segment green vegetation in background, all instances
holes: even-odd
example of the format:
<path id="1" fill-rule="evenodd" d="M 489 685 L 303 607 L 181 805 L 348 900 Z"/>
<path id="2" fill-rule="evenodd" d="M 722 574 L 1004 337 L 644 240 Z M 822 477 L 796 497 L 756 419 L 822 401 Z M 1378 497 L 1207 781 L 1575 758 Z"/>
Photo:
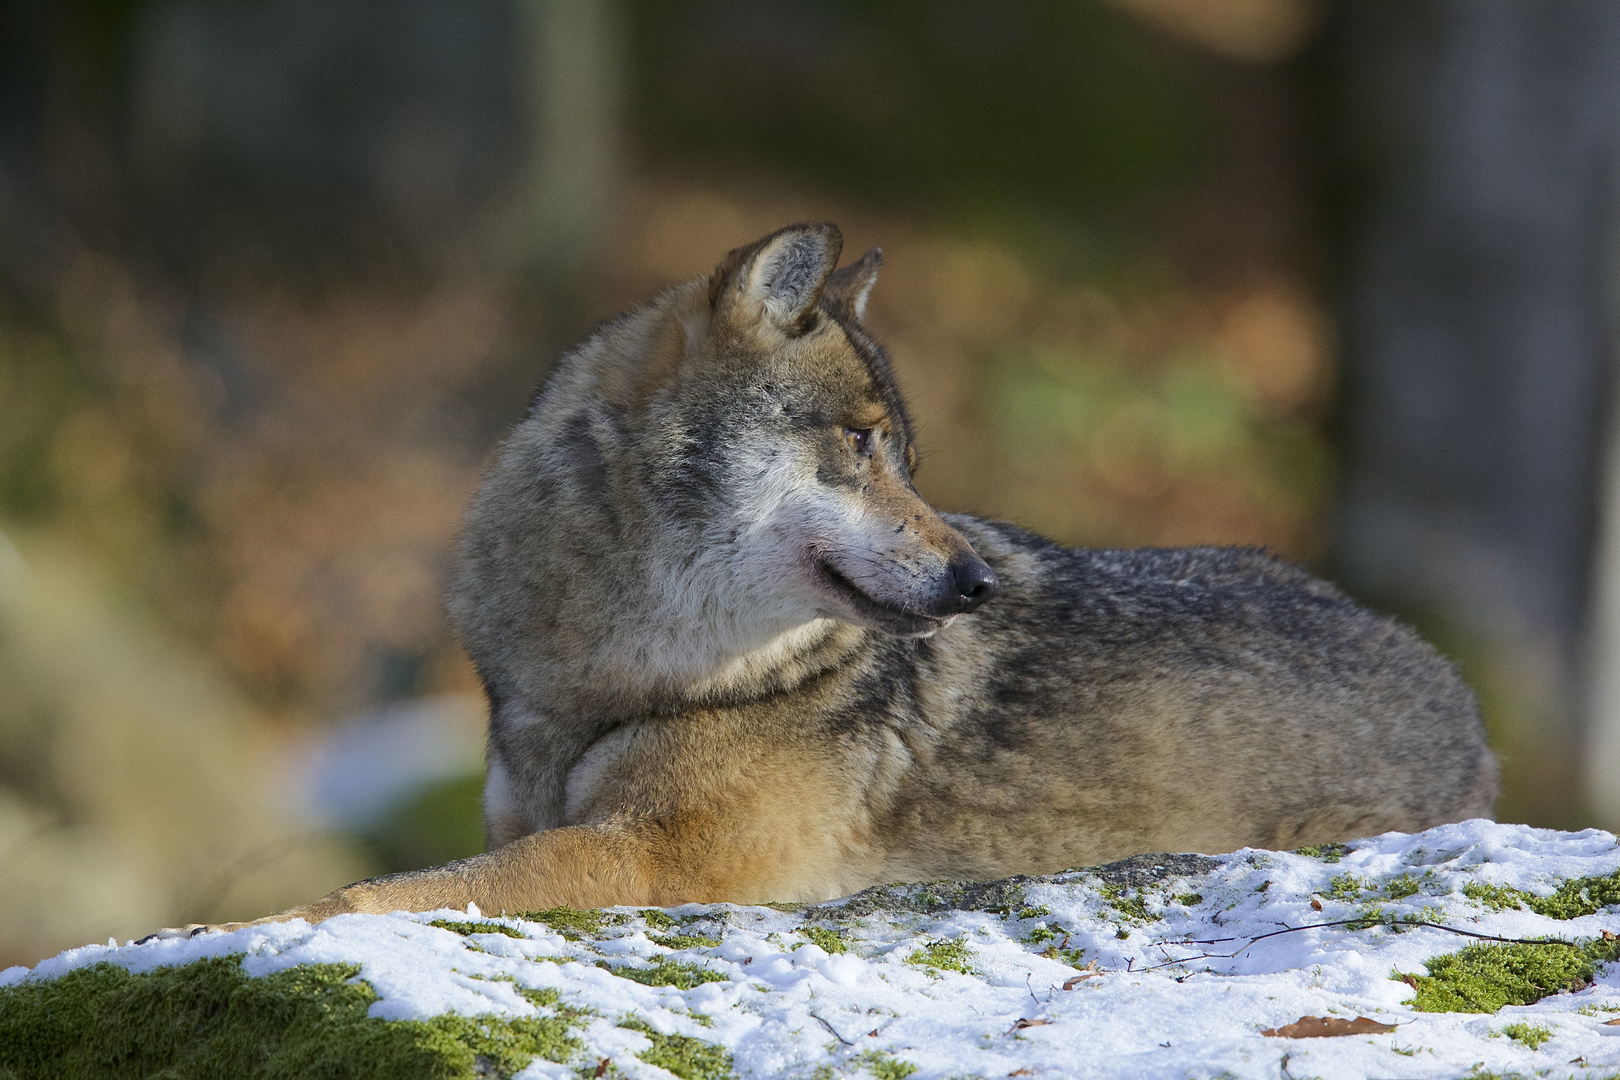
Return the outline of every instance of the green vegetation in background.
<path id="1" fill-rule="evenodd" d="M 986 368 L 998 445 L 1005 448 L 1014 462 L 1039 468 L 1056 456 L 1079 453 L 1103 440 L 1111 446 L 1124 446 L 1157 463 L 1162 472 L 1173 475 L 1193 469 L 1243 471 L 1251 477 L 1254 497 L 1267 504 L 1318 505 L 1327 495 L 1334 477 L 1330 448 L 1318 427 L 1301 419 L 1265 416 L 1249 391 L 1235 378 L 1224 374 L 1214 358 L 1193 356 L 1154 370 L 1137 370 L 1122 357 L 1089 354 L 1055 347 L 1038 347 L 989 357 Z"/>
<path id="2" fill-rule="evenodd" d="M 1418 1011 L 1494 1013 L 1506 1005 L 1528 1005 L 1554 993 L 1582 989 L 1593 981 L 1600 965 L 1613 960 L 1620 951 L 1620 941 L 1599 941 L 1579 943 L 1557 942 L 1522 944 L 1477 944 L 1424 961 L 1429 975 L 1407 975 L 1397 972 L 1393 977 L 1410 983 L 1417 992 L 1410 1005 Z"/>
<path id="3" fill-rule="evenodd" d="M 311 1077 L 381 1080 L 458 1080 L 515 1074 L 537 1057 L 567 1063 L 584 1048 L 573 1032 L 581 1014 L 558 1005 L 555 992 L 530 991 L 524 995 L 555 1014 L 536 1018 L 439 1016 L 425 1021 L 384 1021 L 366 1016 L 378 994 L 358 978 L 358 964 L 307 964 L 262 977 L 248 977 L 236 954 L 134 975 L 111 963 L 82 968 L 52 980 L 31 980 L 0 990 L 0 1075 L 10 1080 L 131 1080 L 159 1076 L 172 1080 L 211 1080 L 218 1077 L 254 1077 L 260 1080 L 301 1080 Z"/>
<path id="4" fill-rule="evenodd" d="M 1096 0 L 1016 0 L 1012 3 L 944 6 L 911 0 L 874 4 L 843 0 L 771 10 L 770 4 L 643 0 L 628 5 L 633 39 L 631 122 L 638 146 L 654 165 L 742 176 L 778 175 L 856 201 L 959 221 L 998 220 L 1003 231 L 1011 224 L 1037 260 L 1051 264 L 1076 259 L 1075 235 L 1110 239 L 1134 257 L 1145 225 L 1165 195 L 1184 189 L 1202 166 L 1214 117 L 1189 51 L 1126 13 Z"/>
<path id="5" fill-rule="evenodd" d="M 20 322 L 0 309 L 0 513 L 11 522 L 29 522 L 59 509 L 66 496 L 52 461 L 53 442 L 66 418 L 86 406 L 103 387 L 83 363 L 75 362 L 74 354 L 45 333 L 20 328 Z"/>
<path id="6" fill-rule="evenodd" d="M 481 804 L 484 775 L 481 771 L 424 786 L 385 813 L 370 827 L 360 831 L 358 837 L 383 873 L 413 870 L 442 864 L 481 853 L 486 849 Z"/>

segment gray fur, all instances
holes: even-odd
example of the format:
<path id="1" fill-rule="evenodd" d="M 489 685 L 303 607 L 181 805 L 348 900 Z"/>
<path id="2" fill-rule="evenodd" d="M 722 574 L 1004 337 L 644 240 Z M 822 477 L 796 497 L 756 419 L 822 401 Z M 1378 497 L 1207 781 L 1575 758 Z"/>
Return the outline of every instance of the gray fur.
<path id="1" fill-rule="evenodd" d="M 859 321 L 879 257 L 832 276 L 839 240 L 832 226 L 799 226 L 733 253 L 713 276 L 670 291 L 609 325 L 564 358 L 499 454 L 470 510 L 453 572 L 449 610 L 491 697 L 487 815 L 492 846 L 556 826 L 679 816 L 688 760 L 748 761 L 770 749 L 836 779 L 828 797 L 847 803 L 848 857 L 780 899 L 820 899 L 879 882 L 1044 873 L 1145 851 L 1226 851 L 1244 845 L 1297 846 L 1490 814 L 1497 779 L 1471 694 L 1448 663 L 1403 626 L 1365 610 L 1305 572 L 1250 549 L 1067 551 L 1009 525 L 932 513 L 909 486 L 910 425 L 883 352 Z M 1001 591 L 980 609 L 948 609 L 951 575 L 982 559 Z M 883 418 L 862 443 L 863 408 Z"/>

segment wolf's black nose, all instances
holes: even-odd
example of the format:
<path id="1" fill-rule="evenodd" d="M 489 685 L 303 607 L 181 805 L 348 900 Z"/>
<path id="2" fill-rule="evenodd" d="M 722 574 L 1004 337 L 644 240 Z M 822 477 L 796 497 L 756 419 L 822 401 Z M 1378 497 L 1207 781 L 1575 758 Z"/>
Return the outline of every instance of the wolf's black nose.
<path id="1" fill-rule="evenodd" d="M 950 566 L 951 577 L 954 593 L 954 609 L 959 612 L 972 611 L 995 595 L 999 588 L 998 579 L 989 566 L 976 557 L 970 555 L 953 561 Z"/>

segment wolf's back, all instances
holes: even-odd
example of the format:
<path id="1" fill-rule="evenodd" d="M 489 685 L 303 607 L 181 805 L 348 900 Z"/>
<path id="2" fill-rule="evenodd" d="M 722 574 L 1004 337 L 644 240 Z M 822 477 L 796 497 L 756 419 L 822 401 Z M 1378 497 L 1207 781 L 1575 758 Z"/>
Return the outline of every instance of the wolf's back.
<path id="1" fill-rule="evenodd" d="M 1497 767 L 1485 742 L 1474 696 L 1447 661 L 1403 625 L 1358 606 L 1329 584 L 1255 549 L 1200 548 L 1117 551 L 1067 550 L 1011 526 L 952 517 L 1004 582 L 1003 595 L 972 618 L 973 647 L 983 677 L 964 696 L 956 749 L 963 761 L 1020 758 L 1033 780 L 1023 783 L 1014 767 L 1003 772 L 1009 803 L 1031 799 L 1077 807 L 1075 844 L 1117 850 L 1227 850 L 1244 845 L 1288 847 L 1489 815 L 1497 790 Z"/>

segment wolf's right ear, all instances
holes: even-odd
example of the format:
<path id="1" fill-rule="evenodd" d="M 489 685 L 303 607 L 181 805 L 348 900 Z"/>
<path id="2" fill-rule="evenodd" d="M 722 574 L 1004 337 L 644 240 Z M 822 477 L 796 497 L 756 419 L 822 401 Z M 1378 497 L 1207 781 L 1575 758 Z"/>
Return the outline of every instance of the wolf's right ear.
<path id="1" fill-rule="evenodd" d="M 835 311 L 854 321 L 861 321 L 864 317 L 869 295 L 876 282 L 883 255 L 882 248 L 872 248 L 854 263 L 833 272 L 826 283 L 822 299 Z"/>
<path id="2" fill-rule="evenodd" d="M 842 248 L 842 235 L 834 223 L 792 225 L 727 255 L 710 279 L 710 306 L 717 315 L 727 309 L 746 318 L 759 319 L 790 335 L 802 332 L 812 318 L 822 292 L 834 270 Z"/>

